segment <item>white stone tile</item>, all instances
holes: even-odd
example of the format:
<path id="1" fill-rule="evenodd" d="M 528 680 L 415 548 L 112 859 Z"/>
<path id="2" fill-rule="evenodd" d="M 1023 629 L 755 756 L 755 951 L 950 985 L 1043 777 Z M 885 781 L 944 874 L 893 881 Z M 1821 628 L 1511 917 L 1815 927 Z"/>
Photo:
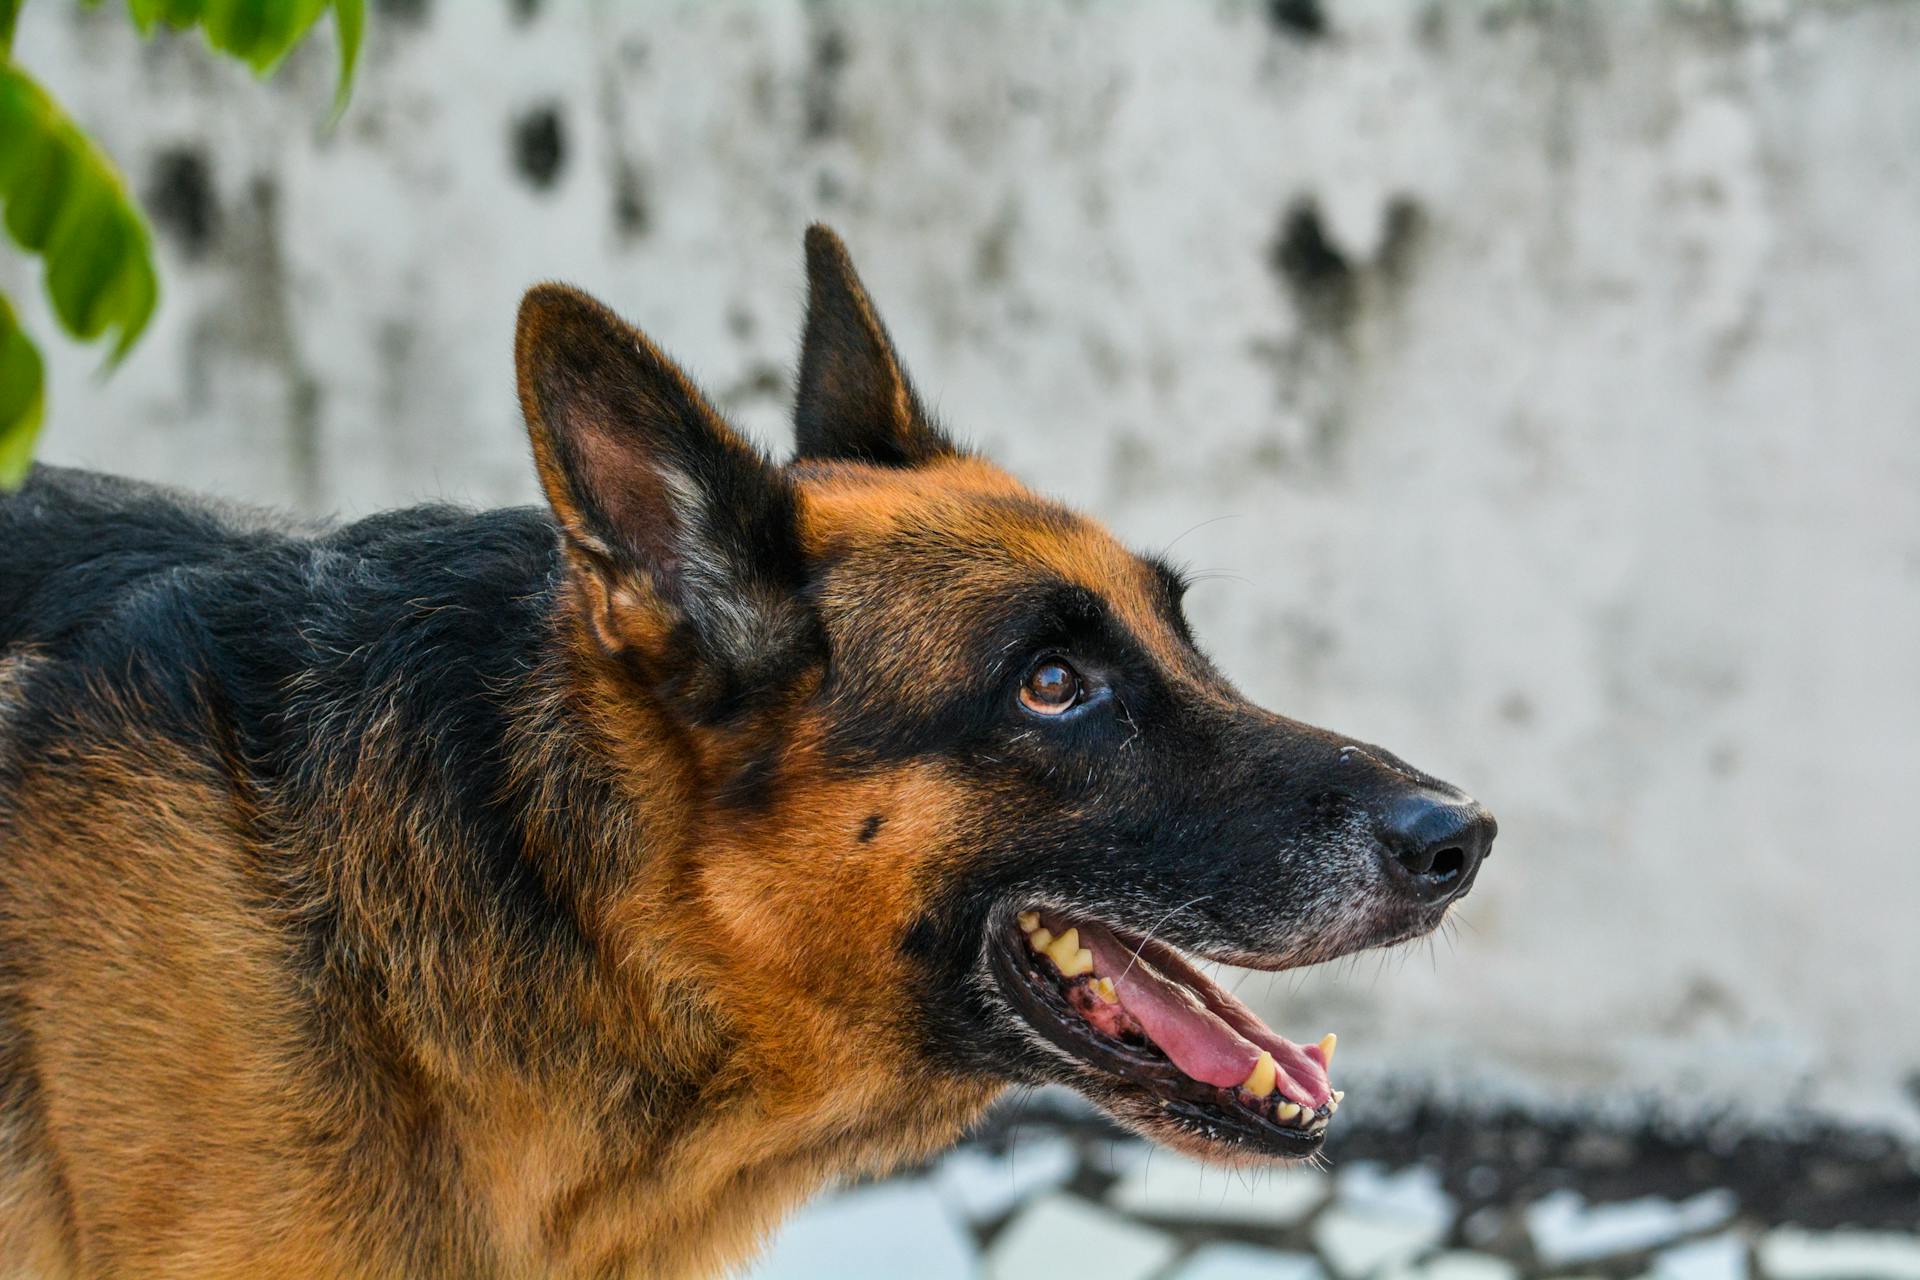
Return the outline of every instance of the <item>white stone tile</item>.
<path id="1" fill-rule="evenodd" d="M 1729 1233 L 1707 1239 L 1676 1246 L 1656 1255 L 1647 1280 L 1748 1280 L 1749 1272 L 1746 1243 L 1736 1234 Z"/>
<path id="2" fill-rule="evenodd" d="M 962 1148 L 942 1160 L 932 1175 L 933 1184 L 949 1206 L 970 1222 L 985 1222 L 999 1217 L 1034 1195 L 1054 1189 L 1071 1177 L 1078 1165 L 1078 1153 L 1070 1142 L 1049 1136 L 1031 1141 L 1017 1139 L 1006 1153 L 998 1156 L 976 1148 Z"/>
<path id="3" fill-rule="evenodd" d="M 1528 1207 L 1525 1213 L 1528 1232 L 1542 1261 L 1551 1268 L 1648 1250 L 1695 1232 L 1711 1229 L 1726 1222 L 1738 1207 L 1732 1193 L 1722 1190 L 1704 1192 L 1680 1202 L 1654 1197 L 1589 1207 L 1576 1191 L 1554 1191 Z"/>
<path id="4" fill-rule="evenodd" d="M 762 1259 L 744 1274 L 754 1280 L 897 1280 L 908 1275 L 918 1280 L 972 1280 L 980 1274 L 980 1262 L 970 1238 L 943 1206 L 939 1194 L 923 1180 L 902 1180 L 857 1189 L 817 1202 L 797 1214 L 785 1224 Z"/>
<path id="5" fill-rule="evenodd" d="M 1438 1172 L 1426 1166 L 1415 1165 L 1391 1172 L 1375 1161 L 1358 1161 L 1341 1169 L 1337 1181 L 1337 1201 L 1343 1207 L 1360 1213 L 1418 1223 L 1437 1224 L 1442 1228 L 1450 1225 L 1455 1211 L 1453 1201 L 1442 1188 Z"/>
<path id="6" fill-rule="evenodd" d="M 1331 1188 L 1326 1175 L 1315 1169 L 1236 1169 L 1213 1166 L 1160 1151 L 1130 1171 L 1109 1193 L 1110 1204 L 1136 1215 L 1203 1222 L 1235 1222 L 1287 1226 L 1299 1221 L 1325 1201 Z"/>
<path id="7" fill-rule="evenodd" d="M 1506 1260 L 1492 1255 L 1468 1251 L 1452 1251 L 1439 1254 L 1423 1262 L 1404 1265 L 1384 1273 L 1381 1280 L 1518 1280 L 1518 1269 Z"/>
<path id="8" fill-rule="evenodd" d="M 1444 1224 L 1357 1211 L 1338 1205 L 1321 1214 L 1313 1226 L 1313 1239 L 1323 1258 L 1343 1280 L 1369 1275 L 1385 1267 L 1405 1262 L 1439 1243 L 1446 1233 Z"/>
<path id="9" fill-rule="evenodd" d="M 1816 1233 L 1782 1228 L 1769 1233 L 1759 1244 L 1760 1269 L 1773 1280 L 1897 1280 L 1920 1280 L 1920 1237 L 1903 1233 L 1847 1230 Z"/>
<path id="10" fill-rule="evenodd" d="M 994 1242 L 987 1261 L 988 1280 L 1026 1280 L 1059 1273 L 1113 1280 L 1145 1280 L 1170 1262 L 1179 1250 L 1173 1239 L 1088 1202 L 1059 1193 L 1032 1204 L 1011 1221 Z M 906 1271 L 901 1276 L 917 1276 L 918 1272 Z"/>
<path id="11" fill-rule="evenodd" d="M 1169 1280 L 1325 1280 L 1325 1271 L 1317 1260 L 1308 1254 L 1276 1251 L 1243 1244 L 1222 1243 L 1202 1246 L 1172 1274 Z"/>

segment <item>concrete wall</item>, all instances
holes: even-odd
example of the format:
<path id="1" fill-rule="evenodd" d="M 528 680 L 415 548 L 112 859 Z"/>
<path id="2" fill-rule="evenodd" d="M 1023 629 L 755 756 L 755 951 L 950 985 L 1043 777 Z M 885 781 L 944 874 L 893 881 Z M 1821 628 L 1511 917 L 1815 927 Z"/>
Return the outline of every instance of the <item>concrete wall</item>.
<path id="1" fill-rule="evenodd" d="M 264 87 L 183 39 L 139 45 L 118 13 L 44 1 L 26 6 L 17 52 L 103 140 L 153 206 L 167 296 L 148 338 L 109 382 L 91 377 L 98 354 L 55 342 L 48 456 L 308 510 L 356 514 L 427 495 L 506 503 L 533 498 L 512 390 L 508 337 L 518 292 L 545 276 L 585 283 L 661 339 L 763 440 L 784 448 L 803 224 L 825 217 L 848 237 L 920 379 L 946 417 L 1023 475 L 1207 572 L 1191 610 L 1224 667 L 1270 705 L 1385 744 L 1486 798 L 1503 820 L 1498 852 L 1448 944 L 1247 989 L 1299 1035 L 1339 1028 L 1348 1069 L 1631 1100 L 1636 1094 L 1896 1116 L 1920 1066 L 1915 795 L 1920 789 L 1920 36 L 1920 6 L 1889 4 L 1174 4 L 1025 6 L 403 3 L 376 4 L 365 69 L 345 123 L 324 129 L 332 53 L 324 36 Z M 0 253 L 0 285 L 36 298 L 31 273 Z"/>

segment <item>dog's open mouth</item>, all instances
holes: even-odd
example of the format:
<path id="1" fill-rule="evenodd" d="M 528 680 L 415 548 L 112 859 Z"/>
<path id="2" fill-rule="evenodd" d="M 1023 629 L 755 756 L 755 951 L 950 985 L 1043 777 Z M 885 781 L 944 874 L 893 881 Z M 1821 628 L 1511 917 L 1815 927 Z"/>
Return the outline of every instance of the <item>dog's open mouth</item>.
<path id="1" fill-rule="evenodd" d="M 1343 1095 L 1330 1088 L 1328 1073 L 1335 1037 L 1304 1046 L 1285 1040 L 1171 946 L 1096 921 L 1049 910 L 1023 912 L 991 947 L 992 966 L 1011 1003 L 1039 1035 L 1192 1134 L 1219 1143 L 1268 1155 L 1302 1157 L 1317 1151 Z"/>

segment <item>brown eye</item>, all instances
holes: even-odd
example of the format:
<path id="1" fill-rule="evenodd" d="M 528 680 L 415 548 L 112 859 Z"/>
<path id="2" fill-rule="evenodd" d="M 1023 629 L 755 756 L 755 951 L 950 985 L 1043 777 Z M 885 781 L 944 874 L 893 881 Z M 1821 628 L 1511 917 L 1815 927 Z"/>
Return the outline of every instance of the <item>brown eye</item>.
<path id="1" fill-rule="evenodd" d="M 1021 703 L 1029 710 L 1044 715 L 1058 715 L 1072 708 L 1079 702 L 1082 691 L 1081 678 L 1069 665 L 1057 659 L 1048 659 L 1035 666 L 1028 676 L 1020 692 Z"/>

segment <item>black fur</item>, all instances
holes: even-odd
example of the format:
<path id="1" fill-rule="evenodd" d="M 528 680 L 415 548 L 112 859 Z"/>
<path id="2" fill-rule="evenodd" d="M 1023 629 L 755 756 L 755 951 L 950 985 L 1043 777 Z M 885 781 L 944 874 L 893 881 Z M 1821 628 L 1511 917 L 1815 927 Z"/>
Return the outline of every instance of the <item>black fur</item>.
<path id="1" fill-rule="evenodd" d="M 852 461 L 895 467 L 920 465 L 959 451 L 933 422 L 915 392 L 887 332 L 837 238 L 818 225 L 807 234 L 809 297 L 795 410 L 796 456 L 801 459 Z"/>

